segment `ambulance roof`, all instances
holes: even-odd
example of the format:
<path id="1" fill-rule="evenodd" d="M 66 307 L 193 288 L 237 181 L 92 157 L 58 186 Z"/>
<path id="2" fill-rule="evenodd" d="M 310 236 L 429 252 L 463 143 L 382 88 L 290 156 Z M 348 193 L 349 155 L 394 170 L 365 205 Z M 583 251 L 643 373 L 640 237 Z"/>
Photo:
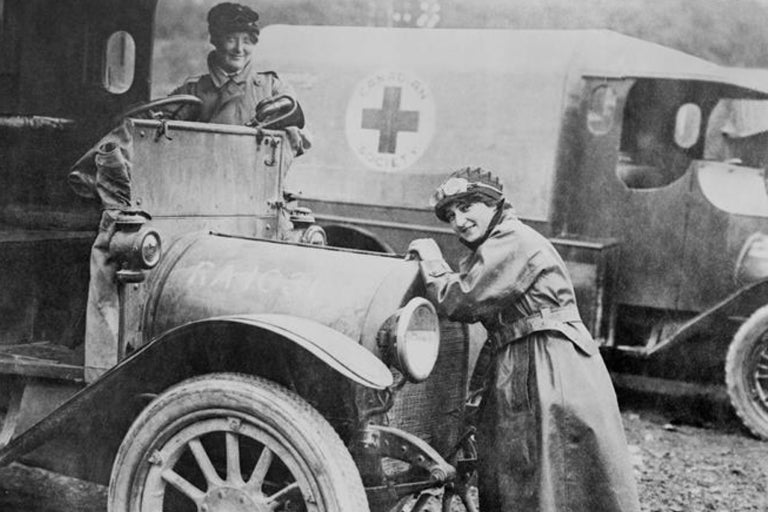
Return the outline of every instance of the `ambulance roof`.
<path id="1" fill-rule="evenodd" d="M 600 76 L 622 78 L 665 78 L 709 81 L 743 86 L 768 94 L 768 83 L 732 73 L 730 69 L 674 49 L 604 29 L 578 30 L 435 29 L 271 25 L 265 28 L 258 52 L 274 55 L 279 52 L 281 65 L 304 64 L 309 61 L 324 66 L 355 68 L 368 63 L 373 54 L 380 63 L 401 67 L 410 65 L 420 69 L 432 67 L 448 71 L 482 71 L 491 66 L 518 72 L 522 68 L 532 72 L 546 70 L 565 73 L 570 69 L 579 69 L 583 76 Z"/>
<path id="2" fill-rule="evenodd" d="M 255 55 L 259 68 L 273 70 L 294 86 L 316 140 L 313 148 L 294 163 L 288 184 L 309 198 L 347 202 L 425 208 L 431 190 L 450 170 L 467 165 L 487 167 L 501 174 L 511 200 L 526 219 L 549 220 L 554 173 L 565 107 L 570 100 L 569 82 L 581 76 L 613 78 L 655 78 L 693 80 L 722 84 L 736 95 L 760 97 L 768 91 L 751 81 L 742 84 L 728 75 L 726 68 L 672 49 L 605 30 L 559 31 L 552 30 L 426 29 L 272 25 L 264 29 Z"/>

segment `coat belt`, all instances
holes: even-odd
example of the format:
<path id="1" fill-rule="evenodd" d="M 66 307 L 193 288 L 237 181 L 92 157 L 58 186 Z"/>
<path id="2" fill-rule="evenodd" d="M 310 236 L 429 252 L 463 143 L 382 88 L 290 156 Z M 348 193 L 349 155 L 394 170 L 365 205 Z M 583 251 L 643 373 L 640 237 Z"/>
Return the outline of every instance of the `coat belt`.
<path id="1" fill-rule="evenodd" d="M 581 322 L 581 318 L 576 305 L 568 305 L 566 306 L 551 308 L 544 308 L 530 315 L 510 321 L 505 319 L 503 311 L 499 313 L 498 318 L 501 333 L 503 333 L 503 340 L 496 349 L 500 350 L 508 344 L 525 337 L 535 332 L 552 330 L 557 331 L 563 331 L 563 323 L 574 322 Z"/>

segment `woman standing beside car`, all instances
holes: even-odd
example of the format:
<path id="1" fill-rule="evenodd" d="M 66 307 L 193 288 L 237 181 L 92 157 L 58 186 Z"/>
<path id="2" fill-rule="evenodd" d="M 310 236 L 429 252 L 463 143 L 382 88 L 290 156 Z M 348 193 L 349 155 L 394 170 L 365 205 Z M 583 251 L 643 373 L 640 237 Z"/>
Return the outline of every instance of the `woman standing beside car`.
<path id="1" fill-rule="evenodd" d="M 472 251 L 455 273 L 447 265 L 437 244 L 431 239 L 413 240 L 408 251 L 418 255 L 429 296 L 442 313 L 455 320 L 482 323 L 488 331 L 494 355 L 481 406 L 478 430 L 479 503 L 483 512 L 535 511 L 582 512 L 639 511 L 638 497 L 615 392 L 597 346 L 579 317 L 572 285 L 563 261 L 549 241 L 519 220 L 503 196 L 501 182 L 490 173 L 478 168 L 464 168 L 453 173 L 435 192 L 432 203 L 439 219 L 450 224 L 462 243 Z"/>

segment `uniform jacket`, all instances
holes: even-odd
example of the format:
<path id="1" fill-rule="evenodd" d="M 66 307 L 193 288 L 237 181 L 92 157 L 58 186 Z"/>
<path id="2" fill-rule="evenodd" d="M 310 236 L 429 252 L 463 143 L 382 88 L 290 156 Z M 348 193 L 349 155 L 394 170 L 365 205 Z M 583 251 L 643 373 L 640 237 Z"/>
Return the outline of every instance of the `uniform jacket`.
<path id="1" fill-rule="evenodd" d="M 213 63 L 213 51 L 208 56 L 209 74 L 190 78 L 171 94 L 191 94 L 203 100 L 199 121 L 204 122 L 244 125 L 254 117 L 256 106 L 261 100 L 283 94 L 295 96 L 291 87 L 281 81 L 273 71 L 257 72 L 250 62 L 238 74 L 228 75 Z"/>
<path id="2" fill-rule="evenodd" d="M 422 271 L 430 297 L 441 312 L 456 320 L 483 323 L 497 349 L 480 410 L 478 437 L 480 508 L 485 512 L 521 510 L 530 511 L 586 512 L 639 511 L 638 498 L 622 424 L 612 384 L 596 344 L 578 316 L 573 288 L 563 261 L 548 240 L 518 220 L 511 210 L 506 210 L 487 238 L 461 263 L 459 272 L 452 272 L 444 261 L 422 262 Z M 511 328 L 523 319 L 540 319 L 551 311 L 576 312 L 543 324 L 527 333 Z"/>

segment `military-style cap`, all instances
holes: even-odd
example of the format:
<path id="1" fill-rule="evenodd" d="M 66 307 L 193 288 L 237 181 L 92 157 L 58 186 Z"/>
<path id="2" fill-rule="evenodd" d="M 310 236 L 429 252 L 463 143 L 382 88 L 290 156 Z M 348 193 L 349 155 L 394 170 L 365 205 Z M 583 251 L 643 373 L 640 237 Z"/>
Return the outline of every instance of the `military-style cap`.
<path id="1" fill-rule="evenodd" d="M 216 5 L 209 10 L 207 18 L 209 27 L 209 33 L 213 36 L 221 35 L 234 32 L 249 32 L 259 35 L 259 28 L 258 24 L 259 16 L 256 12 L 247 6 L 236 3 L 225 2 Z"/>
<path id="2" fill-rule="evenodd" d="M 447 209 L 449 205 L 461 199 L 479 195 L 498 202 L 503 196 L 503 186 L 499 179 L 489 171 L 478 168 L 465 167 L 453 172 L 435 191 L 430 201 L 430 205 L 434 207 L 435 214 L 442 222 L 447 222 Z"/>

